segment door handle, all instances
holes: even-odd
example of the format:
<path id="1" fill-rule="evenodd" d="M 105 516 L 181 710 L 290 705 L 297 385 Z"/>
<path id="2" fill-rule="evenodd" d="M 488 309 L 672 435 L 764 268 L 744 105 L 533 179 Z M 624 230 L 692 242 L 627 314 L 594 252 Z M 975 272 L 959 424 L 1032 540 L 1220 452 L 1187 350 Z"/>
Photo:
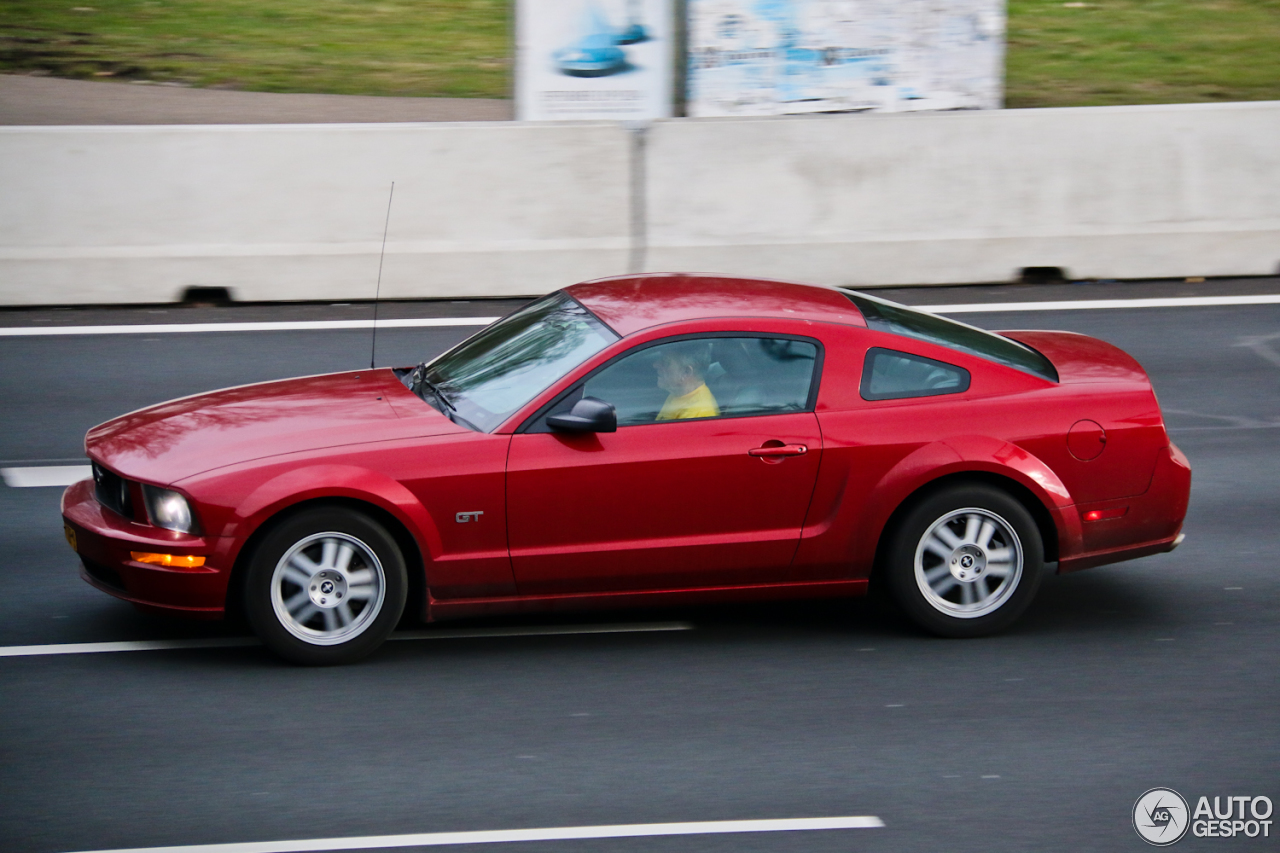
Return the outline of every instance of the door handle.
<path id="1" fill-rule="evenodd" d="M 748 451 L 749 455 L 755 457 L 772 458 L 796 456 L 800 456 L 806 454 L 808 450 L 807 446 L 800 444 L 790 444 L 786 445 L 778 444 L 780 445 L 764 446 L 752 449 Z"/>

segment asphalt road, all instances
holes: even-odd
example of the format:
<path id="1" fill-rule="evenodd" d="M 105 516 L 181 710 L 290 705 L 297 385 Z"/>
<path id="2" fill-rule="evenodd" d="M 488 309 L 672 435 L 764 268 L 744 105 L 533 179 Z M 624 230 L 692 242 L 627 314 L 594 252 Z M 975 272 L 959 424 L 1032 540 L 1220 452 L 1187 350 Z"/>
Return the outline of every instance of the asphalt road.
<path id="1" fill-rule="evenodd" d="M 295 669 L 257 648 L 0 658 L 0 848 L 11 851 L 58 851 L 533 827 L 861 815 L 879 816 L 883 829 L 478 845 L 476 851 L 812 851 L 1144 850 L 1130 823 L 1133 802 L 1150 787 L 1169 786 L 1187 796 L 1280 795 L 1280 576 L 1274 555 L 1280 552 L 1280 309 L 1274 306 L 967 314 L 961 319 L 991 328 L 1063 328 L 1096 335 L 1127 349 L 1150 371 L 1174 438 L 1191 459 L 1195 477 L 1185 545 L 1173 554 L 1047 579 L 1029 613 L 1007 634 L 978 641 L 932 640 L 867 601 L 700 608 L 468 622 L 465 628 L 687 622 L 692 631 L 393 642 L 361 665 L 334 669 Z M 87 426 L 136 406 L 217 386 L 367 365 L 368 332 L 294 331 L 0 339 L 0 458 L 5 465 L 73 461 Z M 146 617 L 83 584 L 61 535 L 57 489 L 0 488 L 0 646 L 223 635 L 235 629 Z M 380 363 L 412 363 L 467 335 L 464 328 L 380 332 Z M 951 288 L 907 295 L 916 303 L 1006 301 L 1015 291 Z M 1275 850 L 1275 839 L 1197 839 L 1187 835 L 1178 849 Z M 501 314 L 490 304 L 418 306 L 424 312 Z M 29 313 L 0 318 L 0 326 L 39 321 Z M 57 322 L 76 323 L 92 315 L 65 311 Z"/>

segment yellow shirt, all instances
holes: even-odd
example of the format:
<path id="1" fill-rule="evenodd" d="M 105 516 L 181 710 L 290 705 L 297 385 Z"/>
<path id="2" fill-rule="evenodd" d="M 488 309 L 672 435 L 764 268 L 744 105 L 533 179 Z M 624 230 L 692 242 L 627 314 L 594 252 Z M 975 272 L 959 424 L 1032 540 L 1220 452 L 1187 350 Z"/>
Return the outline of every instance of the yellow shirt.
<path id="1" fill-rule="evenodd" d="M 720 415 L 720 410 L 714 396 L 705 383 L 688 394 L 681 396 L 670 395 L 655 419 L 659 421 L 678 419 L 716 417 Z"/>

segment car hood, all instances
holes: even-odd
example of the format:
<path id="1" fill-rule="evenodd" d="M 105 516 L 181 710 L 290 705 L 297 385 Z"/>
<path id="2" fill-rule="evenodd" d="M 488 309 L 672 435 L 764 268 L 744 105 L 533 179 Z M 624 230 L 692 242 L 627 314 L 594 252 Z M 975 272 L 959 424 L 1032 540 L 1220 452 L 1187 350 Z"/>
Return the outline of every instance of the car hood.
<path id="1" fill-rule="evenodd" d="M 1049 359 L 1058 372 L 1060 383 L 1067 384 L 1114 382 L 1127 382 L 1150 383 L 1146 373 L 1134 358 L 1112 344 L 1083 334 L 1058 331 L 1016 330 L 998 332 L 1002 335 L 1028 345 Z"/>
<path id="2" fill-rule="evenodd" d="M 174 400 L 132 412 L 90 429 L 85 439 L 87 455 L 124 476 L 164 485 L 219 467 L 288 453 L 363 443 L 467 431 L 452 422 L 403 387 L 389 368 L 316 376 L 235 387 Z"/>

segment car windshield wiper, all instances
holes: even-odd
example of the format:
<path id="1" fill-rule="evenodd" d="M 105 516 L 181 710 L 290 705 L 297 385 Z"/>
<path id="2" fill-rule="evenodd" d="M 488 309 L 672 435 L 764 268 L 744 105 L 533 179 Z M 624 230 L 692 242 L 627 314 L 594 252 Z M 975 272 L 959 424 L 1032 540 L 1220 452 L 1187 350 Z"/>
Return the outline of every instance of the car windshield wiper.
<path id="1" fill-rule="evenodd" d="M 452 418 L 451 412 L 456 412 L 456 406 L 446 397 L 441 389 L 426 377 L 426 361 L 418 365 L 409 376 L 410 382 L 410 390 L 421 397 L 423 387 L 427 390 L 447 409 L 444 413 Z"/>
<path id="2" fill-rule="evenodd" d="M 454 423 L 459 424 L 467 428 L 478 432 L 483 431 L 469 420 L 459 414 L 456 406 L 444 393 L 440 387 L 426 378 L 426 362 L 422 362 L 412 371 L 403 375 L 400 380 L 411 392 L 430 404 L 422 393 L 423 389 L 429 391 L 439 404 L 438 409 Z"/>
<path id="3" fill-rule="evenodd" d="M 457 412 L 456 407 L 444 394 L 438 386 L 426 379 L 424 374 L 421 380 L 421 384 L 427 388 L 438 400 L 452 412 Z"/>

